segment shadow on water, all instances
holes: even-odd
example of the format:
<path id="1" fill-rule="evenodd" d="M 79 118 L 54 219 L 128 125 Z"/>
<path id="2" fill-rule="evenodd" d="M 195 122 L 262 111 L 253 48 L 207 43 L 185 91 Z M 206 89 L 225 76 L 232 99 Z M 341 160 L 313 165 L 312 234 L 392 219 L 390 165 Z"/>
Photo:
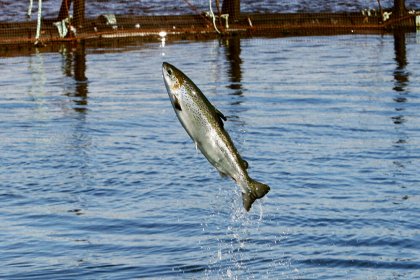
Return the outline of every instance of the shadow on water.
<path id="1" fill-rule="evenodd" d="M 84 42 L 80 42 L 75 48 L 73 48 L 69 52 L 65 46 L 61 51 L 63 58 L 63 73 L 65 76 L 74 78 L 75 85 L 73 90 L 66 93 L 67 96 L 71 98 L 75 106 L 72 108 L 77 112 L 82 113 L 86 113 L 88 102 L 88 80 L 86 76 L 86 48 Z"/>

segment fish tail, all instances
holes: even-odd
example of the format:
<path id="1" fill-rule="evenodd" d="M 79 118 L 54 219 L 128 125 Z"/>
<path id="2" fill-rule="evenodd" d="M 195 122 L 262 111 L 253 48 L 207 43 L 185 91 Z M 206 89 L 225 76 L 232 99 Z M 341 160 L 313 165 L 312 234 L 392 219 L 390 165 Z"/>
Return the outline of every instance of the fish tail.
<path id="1" fill-rule="evenodd" d="M 263 197 L 269 192 L 270 188 L 268 185 L 259 182 L 250 178 L 248 182 L 248 186 L 249 192 L 242 193 L 243 203 L 244 208 L 248 211 L 249 211 L 252 205 L 255 200 Z"/>

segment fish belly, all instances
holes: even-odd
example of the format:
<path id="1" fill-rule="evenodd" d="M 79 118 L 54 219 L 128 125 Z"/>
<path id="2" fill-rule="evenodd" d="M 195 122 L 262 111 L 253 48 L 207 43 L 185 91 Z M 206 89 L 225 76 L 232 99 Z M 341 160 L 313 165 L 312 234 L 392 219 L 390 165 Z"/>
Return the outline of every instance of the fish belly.
<path id="1" fill-rule="evenodd" d="M 177 113 L 181 123 L 198 148 L 211 164 L 221 173 L 233 179 L 238 182 L 242 179 L 242 172 L 237 159 L 233 151 L 233 143 L 229 143 L 229 138 L 224 134 L 228 133 L 222 128 L 217 126 L 218 122 L 213 120 L 209 117 L 210 113 L 202 109 L 197 104 L 189 103 L 188 106 L 184 106 L 185 109 Z"/>

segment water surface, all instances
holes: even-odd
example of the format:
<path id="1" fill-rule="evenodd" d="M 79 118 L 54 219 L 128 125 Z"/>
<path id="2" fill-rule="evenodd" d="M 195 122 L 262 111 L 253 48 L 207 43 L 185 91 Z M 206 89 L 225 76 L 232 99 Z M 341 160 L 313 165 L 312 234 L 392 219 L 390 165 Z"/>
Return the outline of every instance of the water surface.
<path id="1" fill-rule="evenodd" d="M 420 89 L 419 38 L 414 34 L 392 36 L 356 36 L 238 39 L 169 43 L 163 47 L 160 42 L 119 47 L 109 50 L 64 46 L 59 53 L 34 52 L 31 56 L 0 58 L 0 251 L 0 279 L 132 279 L 136 278 L 175 279 L 420 279 L 420 200 L 418 171 L 420 167 Z M 250 176 L 271 185 L 271 192 L 247 213 L 242 209 L 239 188 L 230 180 L 223 179 L 196 149 L 175 116 L 163 84 L 160 67 L 163 61 L 171 62 L 189 75 L 210 99 L 228 118 L 225 126 L 245 159 L 250 163 Z"/>

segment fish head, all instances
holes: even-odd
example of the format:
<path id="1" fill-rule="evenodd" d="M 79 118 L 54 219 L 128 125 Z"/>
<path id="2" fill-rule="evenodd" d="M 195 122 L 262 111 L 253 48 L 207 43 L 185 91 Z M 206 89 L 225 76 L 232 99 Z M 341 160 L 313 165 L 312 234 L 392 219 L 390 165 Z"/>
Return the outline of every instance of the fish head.
<path id="1" fill-rule="evenodd" d="M 192 90 L 195 86 L 193 82 L 180 70 L 174 66 L 166 62 L 163 62 L 162 69 L 162 73 L 165 85 L 170 99 L 175 109 L 181 110 L 181 105 L 185 99 L 189 99 L 192 94 L 196 91 Z"/>
<path id="2" fill-rule="evenodd" d="M 175 97 L 176 98 L 181 98 L 182 91 L 180 90 L 183 86 L 185 82 L 185 74 L 184 74 L 178 69 L 174 66 L 166 62 L 163 62 L 162 69 L 162 71 L 164 82 L 171 100 Z"/>

